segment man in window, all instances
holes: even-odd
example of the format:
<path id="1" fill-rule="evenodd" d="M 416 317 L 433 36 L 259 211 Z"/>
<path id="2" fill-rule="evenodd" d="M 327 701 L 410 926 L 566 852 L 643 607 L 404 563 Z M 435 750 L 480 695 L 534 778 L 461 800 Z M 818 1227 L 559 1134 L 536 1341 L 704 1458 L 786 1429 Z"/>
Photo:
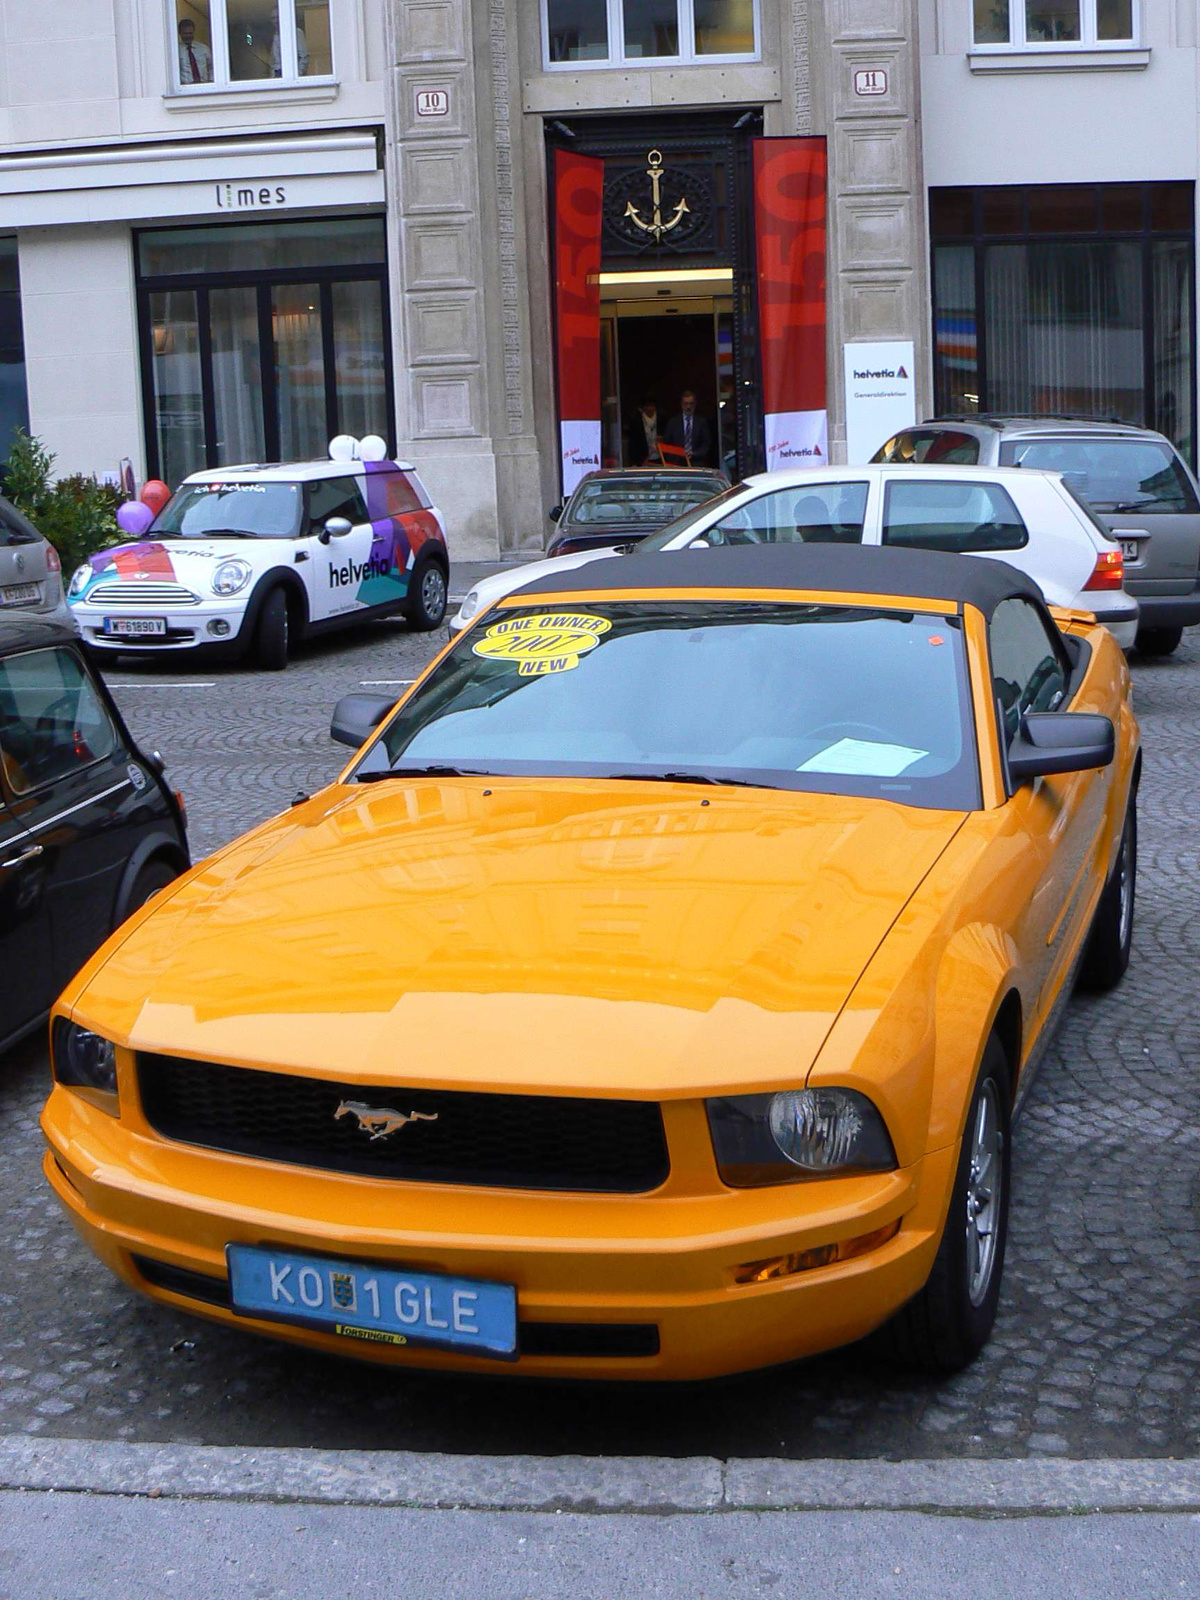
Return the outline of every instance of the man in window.
<path id="1" fill-rule="evenodd" d="M 309 68 L 309 54 L 305 32 L 298 20 L 296 31 L 297 60 L 298 76 L 306 76 Z M 282 50 L 279 32 L 277 30 L 273 39 L 271 52 L 273 77 L 283 76 Z"/>
<path id="2" fill-rule="evenodd" d="M 189 18 L 182 18 L 178 24 L 179 79 L 182 86 L 213 82 L 211 51 L 207 45 L 196 39 L 195 22 Z"/>

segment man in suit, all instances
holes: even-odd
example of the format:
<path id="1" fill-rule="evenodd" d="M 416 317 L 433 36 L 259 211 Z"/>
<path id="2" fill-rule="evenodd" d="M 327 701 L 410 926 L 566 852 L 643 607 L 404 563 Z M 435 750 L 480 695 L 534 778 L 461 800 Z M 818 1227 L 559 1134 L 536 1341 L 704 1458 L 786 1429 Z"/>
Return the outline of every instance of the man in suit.
<path id="1" fill-rule="evenodd" d="M 189 18 L 182 18 L 178 24 L 179 79 L 182 86 L 203 83 L 211 83 L 213 79 L 212 56 L 208 46 L 196 39 L 195 22 Z"/>
<path id="2" fill-rule="evenodd" d="M 711 464 L 712 454 L 712 434 L 707 420 L 696 413 L 696 398 L 693 391 L 687 390 L 681 395 L 679 415 L 671 419 L 667 426 L 664 437 L 666 443 L 684 451 L 689 466 L 707 466 Z"/>

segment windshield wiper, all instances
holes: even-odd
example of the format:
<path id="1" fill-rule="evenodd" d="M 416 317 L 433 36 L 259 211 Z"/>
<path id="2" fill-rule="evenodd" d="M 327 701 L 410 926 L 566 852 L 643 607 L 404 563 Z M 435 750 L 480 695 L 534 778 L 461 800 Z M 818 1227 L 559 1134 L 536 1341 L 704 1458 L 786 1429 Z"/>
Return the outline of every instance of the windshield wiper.
<path id="1" fill-rule="evenodd" d="M 1155 502 L 1152 498 L 1135 501 L 1105 502 L 1093 502 L 1093 509 L 1106 513 L 1131 513 L 1141 511 L 1153 506 Z"/>
<path id="2" fill-rule="evenodd" d="M 778 788 L 780 785 L 770 784 L 764 780 L 733 777 L 720 777 L 697 771 L 654 771 L 650 772 L 617 772 L 604 774 L 604 778 L 616 781 L 634 781 L 688 783 L 716 786 L 733 786 L 757 788 Z"/>
<path id="3" fill-rule="evenodd" d="M 257 534 L 244 530 L 232 528 L 215 528 L 206 530 L 202 533 L 185 535 L 181 533 L 174 536 L 200 539 L 210 537 L 230 537 L 252 539 L 259 537 Z M 286 537 L 284 534 L 278 537 Z"/>
<path id="4" fill-rule="evenodd" d="M 356 774 L 356 782 L 373 782 L 410 777 L 437 777 L 490 776 L 485 772 L 474 771 L 451 765 L 437 764 L 391 769 Z"/>

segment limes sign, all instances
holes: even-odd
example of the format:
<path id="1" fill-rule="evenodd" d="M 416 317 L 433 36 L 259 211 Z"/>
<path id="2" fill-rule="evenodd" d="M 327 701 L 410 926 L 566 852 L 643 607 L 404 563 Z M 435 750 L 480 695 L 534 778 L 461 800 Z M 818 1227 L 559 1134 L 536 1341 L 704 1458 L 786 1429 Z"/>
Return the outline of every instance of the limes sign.
<path id="1" fill-rule="evenodd" d="M 517 616 L 492 625 L 472 647 L 475 655 L 515 666 L 522 677 L 542 676 L 575 669 L 583 656 L 593 650 L 613 625 L 608 619 L 583 613 L 549 612 Z"/>

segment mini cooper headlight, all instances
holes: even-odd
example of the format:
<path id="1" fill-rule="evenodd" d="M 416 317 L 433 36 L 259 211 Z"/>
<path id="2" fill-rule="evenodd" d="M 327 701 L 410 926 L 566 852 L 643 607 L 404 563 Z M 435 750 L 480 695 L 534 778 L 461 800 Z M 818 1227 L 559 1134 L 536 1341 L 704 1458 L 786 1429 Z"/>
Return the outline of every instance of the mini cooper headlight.
<path id="1" fill-rule="evenodd" d="M 92 574 L 92 570 L 89 564 L 85 563 L 76 569 L 70 581 L 68 592 L 69 597 L 77 597 L 83 593 Z"/>
<path id="2" fill-rule="evenodd" d="M 239 593 L 251 579 L 253 569 L 249 563 L 237 558 L 231 558 L 220 563 L 213 574 L 212 583 L 213 592 L 219 596 L 226 597 Z"/>
<path id="3" fill-rule="evenodd" d="M 117 1091 L 115 1046 L 111 1041 L 62 1017 L 55 1019 L 53 1030 L 53 1067 L 55 1080 L 64 1086 L 94 1090 L 115 1096 Z"/>
<path id="4" fill-rule="evenodd" d="M 708 1118 L 720 1175 L 731 1187 L 753 1187 L 824 1175 L 893 1170 L 897 1164 L 892 1142 L 880 1112 L 865 1095 L 850 1089 L 824 1087 L 766 1095 L 743 1096 L 707 1102 Z"/>
<path id="5" fill-rule="evenodd" d="M 480 601 L 478 590 L 472 589 L 468 594 L 462 604 L 460 611 L 460 617 L 464 623 L 472 619 L 479 609 Z"/>

